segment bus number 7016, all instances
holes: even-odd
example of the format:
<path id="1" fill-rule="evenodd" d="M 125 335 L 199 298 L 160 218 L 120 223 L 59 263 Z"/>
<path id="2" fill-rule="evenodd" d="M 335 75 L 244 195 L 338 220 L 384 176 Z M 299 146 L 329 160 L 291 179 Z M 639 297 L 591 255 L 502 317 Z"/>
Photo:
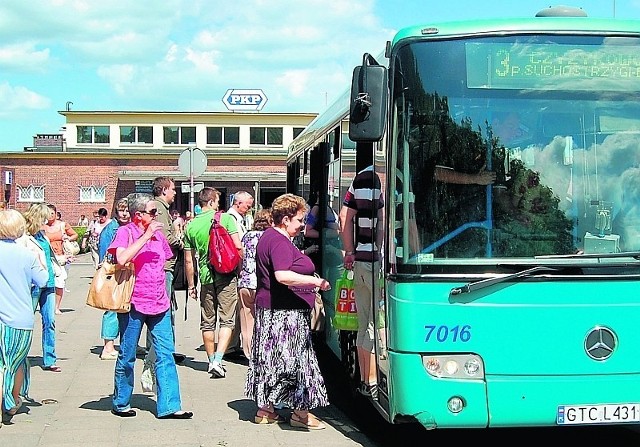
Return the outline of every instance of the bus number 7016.
<path id="1" fill-rule="evenodd" d="M 444 325 L 437 326 L 435 325 L 426 325 L 425 328 L 427 330 L 425 342 L 429 342 L 434 335 L 436 341 L 441 343 L 449 340 L 453 342 L 468 342 L 471 338 L 471 325 L 466 325 L 460 326 L 458 325 L 451 327 Z"/>

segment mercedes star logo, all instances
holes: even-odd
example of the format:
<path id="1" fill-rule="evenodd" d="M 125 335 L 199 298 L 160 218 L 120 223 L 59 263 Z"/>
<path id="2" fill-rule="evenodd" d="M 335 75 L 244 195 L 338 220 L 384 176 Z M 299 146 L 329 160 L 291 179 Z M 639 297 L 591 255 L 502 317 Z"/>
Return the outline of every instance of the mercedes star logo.
<path id="1" fill-rule="evenodd" d="M 617 337 L 611 329 L 601 326 L 597 326 L 590 330 L 585 338 L 584 347 L 588 356 L 593 359 L 599 361 L 603 361 L 609 358 L 615 350 L 618 342 Z"/>

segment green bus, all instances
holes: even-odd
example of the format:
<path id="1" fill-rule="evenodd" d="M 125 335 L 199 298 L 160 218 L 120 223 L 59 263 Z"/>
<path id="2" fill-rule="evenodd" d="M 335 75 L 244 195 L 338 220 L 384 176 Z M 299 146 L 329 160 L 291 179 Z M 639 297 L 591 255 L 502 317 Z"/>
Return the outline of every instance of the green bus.
<path id="1" fill-rule="evenodd" d="M 417 421 L 427 429 L 574 425 L 579 424 L 631 424 L 640 422 L 640 96 L 640 21 L 589 18 L 580 10 L 562 7 L 540 11 L 535 17 L 422 24 L 400 30 L 379 56 L 364 54 L 362 64 L 354 68 L 352 86 L 321 114 L 293 141 L 288 150 L 288 190 L 305 197 L 319 189 L 320 214 L 339 213 L 343 197 L 355 174 L 372 161 L 385 199 L 381 271 L 374 272 L 382 297 L 371 304 L 377 309 L 375 350 L 379 391 L 370 401 L 390 423 Z M 338 331 L 331 326 L 336 297 L 330 292 L 323 295 L 327 319 L 322 339 L 341 361 L 354 381 L 359 380 L 352 331 Z M 342 245 L 336 235 L 322 232 L 316 265 L 321 275 L 335 283 L 343 272 Z"/>

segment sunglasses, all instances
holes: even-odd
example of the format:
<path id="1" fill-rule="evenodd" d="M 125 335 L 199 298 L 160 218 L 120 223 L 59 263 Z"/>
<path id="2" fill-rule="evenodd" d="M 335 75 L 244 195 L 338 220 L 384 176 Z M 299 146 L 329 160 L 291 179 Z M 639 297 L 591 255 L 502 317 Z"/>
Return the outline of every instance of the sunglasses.
<path id="1" fill-rule="evenodd" d="M 141 213 L 147 214 L 153 217 L 157 216 L 159 213 L 157 208 L 155 208 L 148 211 L 144 210 L 138 211 Z"/>

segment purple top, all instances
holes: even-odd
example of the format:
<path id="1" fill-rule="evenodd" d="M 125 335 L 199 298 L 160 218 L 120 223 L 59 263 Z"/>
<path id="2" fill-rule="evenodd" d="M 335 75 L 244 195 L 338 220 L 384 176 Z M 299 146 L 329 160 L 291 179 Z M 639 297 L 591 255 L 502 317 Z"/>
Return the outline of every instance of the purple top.
<path id="1" fill-rule="evenodd" d="M 274 309 L 300 309 L 313 308 L 315 301 L 315 287 L 311 284 L 307 286 L 287 286 L 277 281 L 275 277 L 275 271 L 281 271 L 290 270 L 299 274 L 312 275 L 316 269 L 311 259 L 294 246 L 291 240 L 271 226 L 265 230 L 257 245 L 256 254 L 256 268 L 258 285 L 256 295 L 256 306 Z"/>
<path id="2" fill-rule="evenodd" d="M 131 301 L 137 311 L 146 315 L 157 315 L 169 309 L 170 301 L 166 293 L 164 265 L 166 260 L 172 257 L 173 253 L 165 237 L 161 231 L 156 231 L 153 236 L 132 259 L 135 267 L 136 278 Z M 125 248 L 142 236 L 143 232 L 137 225 L 130 223 L 118 228 L 115 237 L 108 249 L 114 256 L 118 247 Z"/>

